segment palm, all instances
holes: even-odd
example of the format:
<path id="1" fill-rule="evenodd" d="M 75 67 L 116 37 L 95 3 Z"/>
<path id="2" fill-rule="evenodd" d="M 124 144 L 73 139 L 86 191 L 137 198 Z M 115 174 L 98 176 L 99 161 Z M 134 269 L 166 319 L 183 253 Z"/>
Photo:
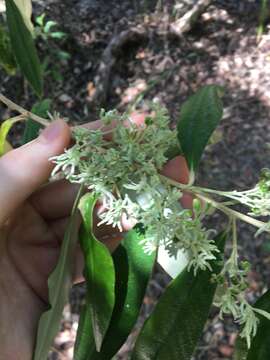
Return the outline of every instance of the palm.
<path id="1" fill-rule="evenodd" d="M 22 281 L 39 297 L 46 302 L 47 298 L 47 282 L 48 276 L 56 264 L 59 252 L 60 235 L 59 229 L 57 234 L 55 230 L 61 228 L 62 219 L 55 220 L 51 223 L 36 210 L 33 205 L 27 202 L 20 208 L 8 227 L 6 238 L 6 245 L 7 257 L 10 263 L 18 272 Z M 59 227 L 56 226 L 59 221 Z"/>
<path id="2" fill-rule="evenodd" d="M 0 345 L 1 349 L 0 360 L 31 359 L 33 351 L 38 321 L 42 312 L 46 309 L 48 301 L 47 281 L 50 273 L 56 265 L 67 221 L 78 189 L 64 181 L 55 182 L 40 188 L 41 183 L 46 182 L 52 169 L 52 165 L 48 162 L 48 158 L 62 152 L 64 148 L 68 146 L 70 139 L 70 130 L 64 122 L 59 121 L 52 124 L 36 141 L 8 153 L 0 159 L 0 295 L 1 302 L 0 311 Z M 188 177 L 186 165 L 183 159 L 179 157 L 169 162 L 164 169 L 164 173 L 177 181 L 186 182 Z M 106 226 L 95 228 L 95 235 L 113 251 L 123 236 L 116 233 L 114 229 Z M 76 254 L 76 275 L 81 277 L 83 264 L 82 255 L 78 250 Z M 187 196 L 183 201 L 183 205 L 190 206 L 191 200 Z M 90 124 L 90 128 L 99 128 L 100 122 Z M 139 123 L 143 121 L 144 116 L 140 115 L 135 121 Z M 132 224 L 126 223 L 123 227 L 127 230 Z"/>
<path id="3" fill-rule="evenodd" d="M 57 246 L 57 237 L 46 223 L 42 217 L 29 203 L 25 203 L 10 220 L 0 231 L 1 243 L 0 260 L 0 291 L 1 303 L 0 314 L 1 322 L 6 325 L 0 327 L 1 346 L 5 350 L 0 355 L 0 359 L 19 359 L 22 353 L 26 355 L 21 358 L 28 359 L 28 354 L 31 354 L 33 349 L 37 323 L 41 312 L 45 310 L 45 300 L 47 296 L 46 283 L 48 274 L 54 265 L 57 258 L 58 247 Z"/>
<path id="4" fill-rule="evenodd" d="M 9 263 L 20 275 L 18 280 L 25 283 L 34 294 L 44 302 L 48 302 L 48 293 L 47 284 L 48 276 L 56 265 L 59 254 L 61 242 L 63 238 L 68 219 L 77 191 L 77 186 L 73 186 L 64 181 L 57 181 L 46 185 L 31 196 L 16 212 L 10 219 L 5 228 L 5 250 L 1 253 L 7 258 Z M 112 250 L 121 238 L 117 231 L 108 226 L 99 227 L 95 226 L 95 232 L 97 237 L 105 243 Z M 83 266 L 79 249 L 76 253 L 76 272 L 75 280 L 81 279 L 82 267 Z M 98 221 L 95 215 L 94 224 Z"/>

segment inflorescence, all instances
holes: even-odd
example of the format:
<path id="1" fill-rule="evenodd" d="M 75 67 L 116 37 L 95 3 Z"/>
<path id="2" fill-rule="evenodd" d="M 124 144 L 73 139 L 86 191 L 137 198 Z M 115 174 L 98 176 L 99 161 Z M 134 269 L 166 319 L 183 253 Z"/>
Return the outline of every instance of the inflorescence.
<path id="1" fill-rule="evenodd" d="M 101 127 L 96 130 L 81 128 L 75 128 L 73 133 L 75 144 L 61 155 L 51 159 L 56 164 L 53 175 L 61 171 L 70 182 L 81 184 L 98 195 L 103 202 L 104 211 L 100 214 L 100 223 L 117 227 L 123 231 L 121 222 L 123 215 L 128 219 L 134 219 L 144 227 L 145 235 L 142 244 L 147 254 L 155 251 L 160 245 L 164 246 L 170 256 L 177 256 L 178 251 L 185 251 L 190 260 L 188 268 L 193 270 L 195 275 L 199 270 L 211 269 L 211 260 L 215 259 L 219 251 L 213 239 L 216 231 L 206 229 L 202 222 L 205 212 L 197 198 L 193 210 L 181 208 L 180 202 L 184 189 L 205 200 L 219 209 L 226 209 L 225 213 L 229 216 L 229 226 L 232 231 L 233 249 L 220 274 L 212 276 L 224 290 L 217 302 L 222 315 L 230 313 L 243 327 L 241 335 L 246 338 L 249 346 L 251 337 L 256 334 L 258 322 L 256 312 L 268 317 L 268 314 L 249 305 L 245 298 L 245 292 L 248 286 L 246 278 L 250 265 L 246 262 L 239 262 L 237 249 L 236 216 L 237 212 L 226 206 L 219 207 L 217 202 L 210 199 L 208 193 L 229 198 L 232 204 L 244 204 L 249 210 L 247 217 L 270 216 L 270 170 L 264 170 L 260 182 L 251 190 L 240 192 L 224 192 L 178 184 L 159 174 L 168 159 L 169 149 L 178 146 L 176 130 L 170 128 L 168 112 L 154 104 L 151 113 L 140 126 L 134 123 L 128 114 L 122 115 L 115 111 L 101 112 Z M 270 227 L 268 223 L 260 222 L 258 232 L 269 231 Z"/>

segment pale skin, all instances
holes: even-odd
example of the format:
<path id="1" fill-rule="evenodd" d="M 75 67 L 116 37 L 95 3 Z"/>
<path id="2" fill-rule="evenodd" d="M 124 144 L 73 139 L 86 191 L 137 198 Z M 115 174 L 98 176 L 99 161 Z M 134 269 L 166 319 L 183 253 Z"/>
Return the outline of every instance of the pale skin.
<path id="1" fill-rule="evenodd" d="M 38 322 L 41 314 L 46 308 L 48 298 L 47 279 L 57 262 L 59 251 L 65 228 L 78 188 L 62 180 L 48 183 L 48 179 L 53 166 L 47 159 L 63 152 L 69 145 L 71 136 L 70 129 L 63 121 L 59 120 L 50 125 L 35 141 L 10 152 L 0 158 L 0 360 L 28 360 L 32 358 Z M 188 182 L 188 172 L 186 164 L 183 158 L 179 156 L 167 163 L 162 172 L 176 181 L 184 183 Z M 104 242 L 112 252 L 122 238 L 122 234 L 118 233 L 108 226 L 95 227 L 95 233 L 98 239 Z M 82 281 L 83 258 L 78 246 L 78 250 L 74 256 L 76 260 L 76 268 L 74 272 L 74 281 Z M 185 195 L 182 200 L 183 206 L 190 206 L 191 200 L 189 196 Z M 136 114 L 132 119 L 137 123 L 142 123 L 144 116 Z M 126 231 L 133 225 L 126 220 L 123 225 Z M 93 128 L 99 127 L 100 123 L 96 122 L 85 126 Z"/>

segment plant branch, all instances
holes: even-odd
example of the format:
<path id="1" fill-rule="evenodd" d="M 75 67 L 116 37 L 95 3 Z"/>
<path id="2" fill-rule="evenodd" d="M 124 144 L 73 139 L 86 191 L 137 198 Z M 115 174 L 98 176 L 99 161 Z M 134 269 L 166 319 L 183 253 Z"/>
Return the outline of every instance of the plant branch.
<path id="1" fill-rule="evenodd" d="M 28 117 L 46 127 L 51 123 L 47 120 L 34 114 L 18 105 L 13 102 L 0 93 L 0 101 L 4 103 L 7 107 L 22 114 L 23 116 Z"/>
<path id="2" fill-rule="evenodd" d="M 254 227 L 261 228 L 266 226 L 266 223 L 262 221 L 253 218 L 247 215 L 234 210 L 227 207 L 218 202 L 213 199 L 206 196 L 198 193 L 194 193 L 197 197 L 206 202 L 207 202 L 216 208 L 229 216 L 233 216 L 234 218 L 238 218 L 238 219 L 250 224 L 254 226 Z"/>
<path id="3" fill-rule="evenodd" d="M 250 224 L 254 226 L 254 227 L 261 228 L 266 226 L 266 223 L 262 221 L 253 218 L 247 215 L 234 210 L 215 200 L 202 193 L 203 189 L 202 187 L 200 191 L 199 191 L 194 187 L 179 183 L 162 175 L 160 175 L 162 179 L 166 181 L 167 183 L 172 185 L 182 190 L 183 191 L 188 191 L 192 193 L 200 199 L 208 203 L 217 209 L 221 211 L 230 217 L 236 218 L 240 220 Z"/>

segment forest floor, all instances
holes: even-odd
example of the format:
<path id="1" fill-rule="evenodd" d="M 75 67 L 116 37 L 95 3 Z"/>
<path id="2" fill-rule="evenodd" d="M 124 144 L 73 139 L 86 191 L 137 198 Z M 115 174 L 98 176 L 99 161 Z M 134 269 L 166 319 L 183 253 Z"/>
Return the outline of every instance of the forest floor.
<path id="1" fill-rule="evenodd" d="M 255 40 L 258 23 L 258 2 L 249 0 L 216 0 L 203 14 L 193 29 L 182 37 L 173 36 L 168 30 L 176 13 L 174 0 L 159 1 L 159 5 L 153 0 L 109 0 L 37 0 L 34 4 L 34 16 L 46 13 L 46 19 L 59 22 L 57 28 L 67 34 L 66 39 L 60 41 L 50 40 L 38 43 L 41 59 L 49 59 L 45 92 L 45 96 L 53 100 L 54 109 L 74 123 L 81 123 L 97 119 L 100 107 L 107 109 L 117 107 L 120 111 L 131 107 L 143 109 L 149 100 L 158 100 L 168 108 L 173 121 L 177 120 L 181 105 L 185 99 L 202 85 L 212 83 L 224 86 L 224 117 L 217 133 L 218 141 L 207 149 L 202 162 L 198 182 L 204 186 L 222 189 L 245 189 L 256 183 L 261 168 L 270 166 L 270 29 L 267 28 L 259 43 Z M 249 299 L 254 302 L 270 283 L 270 238 L 260 236 L 254 240 L 254 231 L 249 226 L 241 224 L 239 234 L 241 258 L 250 260 L 252 267 L 249 280 L 250 286 Z M 198 348 L 193 360 L 207 360 L 232 359 L 233 349 L 237 333 L 237 327 L 229 316 L 222 322 L 218 317 L 218 311 L 213 309 Z M 66 307 L 61 330 L 56 338 L 50 359 L 71 360 L 78 321 L 78 313 L 84 293 L 84 286 L 76 286 L 72 292 L 70 305 Z M 151 282 L 144 304 L 139 324 L 116 358 L 127 359 L 139 326 L 152 309 L 156 300 L 161 294 L 170 279 L 158 269 Z M 0 70 L 0 91 L 20 105 L 30 108 L 35 100 L 19 76 L 9 77 Z M 11 141 L 15 146 L 20 144 L 21 129 L 20 125 L 11 132 Z M 224 221 L 219 215 L 215 215 L 208 226 L 221 227 Z M 56 53 L 61 49 L 70 54 L 70 59 L 58 61 Z M 0 118 L 6 118 L 9 112 L 0 106 Z"/>

